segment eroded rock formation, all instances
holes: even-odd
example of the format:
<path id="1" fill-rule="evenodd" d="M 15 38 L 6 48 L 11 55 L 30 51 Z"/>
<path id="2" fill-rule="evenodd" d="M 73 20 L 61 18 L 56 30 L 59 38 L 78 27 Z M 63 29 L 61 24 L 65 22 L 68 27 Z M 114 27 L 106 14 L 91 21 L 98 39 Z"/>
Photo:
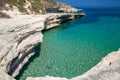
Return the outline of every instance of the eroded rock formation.
<path id="1" fill-rule="evenodd" d="M 43 31 L 41 30 L 46 30 L 54 27 L 59 25 L 65 21 L 70 20 L 76 17 L 76 15 L 81 17 L 85 15 L 79 14 L 72 14 L 65 13 L 67 14 L 62 13 L 56 14 L 55 12 L 54 14 L 42 15 L 23 15 L 19 16 L 9 19 L 3 19 L 1 20 L 0 29 L 0 53 L 0 70 L 4 71 L 3 72 L 8 74 L 14 77 L 19 74 L 19 72 L 24 65 L 26 63 L 27 63 L 30 57 L 35 54 L 35 52 L 34 47 L 38 45 L 41 41 L 42 43 L 42 38 L 43 36 L 41 32 Z M 1 79 L 4 77 L 0 77 Z"/>
<path id="2" fill-rule="evenodd" d="M 0 10 L 12 10 L 17 9 L 21 12 L 25 14 L 41 14 L 50 13 L 53 12 L 51 13 L 66 12 L 76 12 L 79 10 L 75 8 L 74 8 L 67 4 L 57 2 L 53 0 L 0 0 Z M 1 17 L 1 13 L 0 15 Z"/>
<path id="3" fill-rule="evenodd" d="M 45 9 L 47 13 L 58 12 L 63 12 L 67 13 L 74 12 L 78 12 L 78 9 L 74 8 L 69 5 L 64 3 L 56 2 L 53 0 L 41 0 L 41 2 L 45 8 Z"/>
<path id="4" fill-rule="evenodd" d="M 5 72 L 13 76 L 14 78 L 19 72 L 19 71 L 22 67 L 34 53 L 34 47 L 39 44 L 38 43 L 42 41 L 42 36 L 43 38 L 41 31 L 44 27 L 44 19 L 46 19 L 39 16 L 37 17 L 41 17 L 40 18 L 28 16 L 24 16 L 24 18 L 19 17 L 7 20 L 9 22 L 3 22 L 6 20 L 1 20 L 0 31 L 0 44 L 1 42 L 0 47 L 0 69 L 1 69 Z M 25 21 L 22 22 L 18 22 L 22 20 L 23 20 Z M 35 19 L 32 19 L 33 18 Z"/>

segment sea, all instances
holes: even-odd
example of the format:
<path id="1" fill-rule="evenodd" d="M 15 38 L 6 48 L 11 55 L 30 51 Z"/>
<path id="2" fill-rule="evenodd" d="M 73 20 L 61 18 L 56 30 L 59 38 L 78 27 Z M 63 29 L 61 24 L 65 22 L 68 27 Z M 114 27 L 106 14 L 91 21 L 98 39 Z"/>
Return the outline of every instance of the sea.
<path id="1" fill-rule="evenodd" d="M 57 27 L 44 32 L 43 31 L 44 39 L 43 37 L 43 42 L 38 45 L 35 49 L 36 49 L 36 53 L 23 68 L 20 72 L 20 74 L 15 78 L 18 80 L 24 80 L 28 77 L 42 77 L 47 75 L 57 77 L 64 77 L 69 78 L 69 79 L 79 75 L 81 75 L 88 71 L 89 70 L 94 66 L 100 62 L 105 56 L 114 51 L 118 51 L 118 50 L 120 47 L 120 9 L 118 8 L 98 8 L 100 9 L 94 8 L 84 8 L 82 12 L 85 12 L 86 16 L 64 23 Z"/>

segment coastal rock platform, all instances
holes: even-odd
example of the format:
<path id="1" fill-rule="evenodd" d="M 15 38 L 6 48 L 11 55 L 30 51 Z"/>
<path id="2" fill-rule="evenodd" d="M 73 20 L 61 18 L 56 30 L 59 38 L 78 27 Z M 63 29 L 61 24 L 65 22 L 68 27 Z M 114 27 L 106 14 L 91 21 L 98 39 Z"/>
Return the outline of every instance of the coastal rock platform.
<path id="1" fill-rule="evenodd" d="M 0 19 L 0 80 L 14 80 L 14 77 L 18 75 L 20 70 L 21 70 L 25 63 L 26 64 L 29 60 L 29 58 L 35 54 L 35 49 L 34 49 L 38 44 L 42 42 L 42 38 L 43 38 L 42 32 L 43 30 L 47 30 L 54 27 L 58 26 L 62 23 L 66 21 L 74 19 L 77 16 L 81 17 L 85 15 L 84 14 L 80 14 L 66 13 L 50 13 L 52 14 L 40 15 L 33 15 L 35 14 L 29 15 L 16 15 L 15 13 L 15 18 L 13 15 L 12 17 L 8 19 L 4 18 Z"/>

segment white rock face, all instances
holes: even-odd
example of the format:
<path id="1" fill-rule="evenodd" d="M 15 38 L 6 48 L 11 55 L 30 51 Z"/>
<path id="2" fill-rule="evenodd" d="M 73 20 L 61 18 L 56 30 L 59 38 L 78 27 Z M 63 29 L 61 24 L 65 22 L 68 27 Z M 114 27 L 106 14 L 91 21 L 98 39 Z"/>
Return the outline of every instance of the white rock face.
<path id="1" fill-rule="evenodd" d="M 66 13 L 57 13 L 59 14 L 55 14 L 50 16 L 46 18 L 45 23 L 45 30 L 47 30 L 60 25 L 62 23 L 66 22 L 75 18 L 79 18 L 84 16 L 86 15 L 82 13 L 80 14 Z"/>
<path id="2" fill-rule="evenodd" d="M 63 78 L 55 77 L 46 76 L 45 77 L 41 77 L 35 78 L 29 77 L 25 80 L 69 80 L 67 78 Z"/>
<path id="3" fill-rule="evenodd" d="M 1 70 L 6 73 L 14 77 L 19 74 L 19 72 L 22 68 L 24 64 L 26 64 L 31 56 L 35 54 L 35 49 L 34 51 L 35 46 L 36 46 L 41 42 L 42 42 L 43 35 L 42 35 L 41 31 L 45 29 L 49 29 L 54 27 L 60 25 L 61 22 L 62 24 L 62 21 L 71 19 L 71 17 L 74 18 L 75 14 L 66 14 L 60 13 L 62 14 L 55 13 L 57 14 L 36 15 L 22 15 L 18 14 L 16 15 L 12 15 L 13 18 L 7 19 L 0 19 L 0 70 Z M 51 16 L 51 20 L 50 18 L 46 23 L 46 21 L 50 15 Z M 13 12 L 9 13 L 7 14 L 13 14 L 11 13 Z M 7 76 L 2 76 L 5 77 Z M 0 75 L 1 77 L 1 73 Z"/>
<path id="4" fill-rule="evenodd" d="M 15 15 L 17 16 L 10 19 L 0 19 L 0 80 L 13 80 L 13 78 L 6 73 L 8 73 L 14 77 L 18 74 L 20 70 L 23 66 L 29 59 L 31 56 L 35 54 L 35 52 L 34 47 L 40 42 L 42 42 L 42 38 L 43 36 L 41 32 L 44 29 L 49 29 L 56 26 L 65 21 L 70 20 L 80 15 L 68 14 L 69 13 L 63 14 L 55 14 L 37 15 Z M 107 56 L 98 64 L 90 70 L 84 74 L 73 78 L 69 80 L 119 80 L 120 80 L 120 49 L 119 51 L 111 53 Z M 47 77 L 30 78 L 32 77 L 27 78 L 27 80 L 68 80 L 67 78 L 62 78 L 46 76 Z M 45 25 L 46 20 L 47 18 L 47 25 Z M 83 14 L 82 15 L 83 17 Z M 52 17 L 49 17 L 50 16 Z"/>
<path id="5" fill-rule="evenodd" d="M 41 32 L 44 28 L 44 22 L 46 17 L 47 19 L 47 16 L 39 15 L 20 15 L 22 16 L 18 16 L 10 19 L 1 19 L 0 22 L 0 70 L 1 68 L 4 72 L 8 73 L 14 77 L 19 73 L 19 71 L 22 67 L 34 53 L 34 47 L 40 42 L 42 42 L 42 38 L 43 36 Z"/>
<path id="6" fill-rule="evenodd" d="M 120 50 L 116 52 L 113 52 L 109 54 L 104 58 L 103 58 L 101 62 L 100 62 L 94 67 L 87 72 L 82 75 L 75 77 L 71 79 L 61 78 L 55 77 L 45 76 L 47 77 L 43 77 L 33 78 L 29 77 L 25 80 L 120 80 Z"/>
<path id="7" fill-rule="evenodd" d="M 60 8 L 59 10 L 63 12 L 70 13 L 74 12 L 78 12 L 79 10 L 75 8 Z"/>
<path id="8" fill-rule="evenodd" d="M 8 75 L 6 74 L 8 73 L 6 73 L 0 69 L 0 80 L 16 80 L 14 78 Z"/>

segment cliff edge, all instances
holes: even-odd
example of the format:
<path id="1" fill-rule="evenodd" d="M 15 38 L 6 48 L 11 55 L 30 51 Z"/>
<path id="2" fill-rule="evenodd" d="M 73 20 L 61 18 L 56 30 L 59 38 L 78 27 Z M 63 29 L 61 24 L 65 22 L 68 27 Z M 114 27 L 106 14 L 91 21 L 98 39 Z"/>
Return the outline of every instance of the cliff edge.
<path id="1" fill-rule="evenodd" d="M 47 30 L 51 28 L 55 27 L 66 21 L 71 20 L 77 17 L 81 17 L 85 15 L 80 14 L 64 13 L 48 13 L 50 14 L 42 15 L 43 14 L 39 15 L 32 14 L 30 15 L 16 15 L 16 17 L 13 17 L 9 19 L 5 18 L 0 19 L 0 53 L 0 69 L 2 72 L 0 74 L 0 80 L 13 80 L 15 76 L 17 76 L 22 68 L 29 60 L 29 58 L 35 54 L 35 49 L 34 49 L 38 44 L 42 42 L 42 38 L 43 38 L 42 32 L 43 30 Z M 5 73 L 5 76 L 1 76 L 4 75 Z M 8 79 L 5 78 L 9 77 L 8 78 Z"/>
<path id="2" fill-rule="evenodd" d="M 54 13 L 65 13 L 76 12 L 79 10 L 75 8 L 74 8 L 67 4 L 63 3 L 57 2 L 54 0 L 0 0 L 0 18 L 8 18 L 13 17 L 18 14 L 39 14 Z"/>
<path id="3" fill-rule="evenodd" d="M 28 59 L 35 54 L 35 49 L 34 49 L 38 44 L 42 42 L 43 35 L 42 34 L 42 30 L 47 30 L 54 27 L 59 26 L 60 24 L 69 20 L 71 20 L 77 17 L 81 17 L 85 15 L 86 14 L 73 14 L 70 12 L 77 12 L 78 10 L 74 8 L 73 8 L 69 5 L 62 3 L 56 2 L 52 0 L 0 0 L 0 80 L 16 80 L 13 78 L 19 74 L 19 72 L 24 65 L 26 63 L 30 60 Z M 113 52 L 109 54 L 109 55 L 102 59 L 103 60 L 94 67 L 82 75 L 75 77 L 71 79 L 47 76 L 45 77 L 40 77 L 36 78 L 28 77 L 27 80 L 119 80 L 120 78 L 120 49 L 119 51 Z"/>
<path id="4" fill-rule="evenodd" d="M 65 8 L 69 10 L 69 12 L 76 12 L 78 10 L 72 7 L 65 4 L 62 6 L 63 3 L 59 3 L 52 0 L 0 0 L 0 44 L 0 80 L 14 80 L 14 77 L 18 75 L 20 70 L 21 70 L 25 63 L 26 64 L 29 60 L 29 58 L 35 54 L 35 49 L 34 49 L 38 44 L 42 42 L 43 34 L 42 36 L 42 31 L 45 30 L 55 27 L 66 21 L 71 20 L 77 17 L 81 17 L 85 15 L 86 14 L 76 14 L 68 13 L 68 11 L 65 10 L 61 12 L 60 7 L 60 5 Z M 54 6 L 49 6 L 52 5 Z M 53 11 L 52 13 L 50 12 Z M 48 4 L 50 5 L 47 5 Z M 69 7 L 66 7 L 67 6 Z"/>

